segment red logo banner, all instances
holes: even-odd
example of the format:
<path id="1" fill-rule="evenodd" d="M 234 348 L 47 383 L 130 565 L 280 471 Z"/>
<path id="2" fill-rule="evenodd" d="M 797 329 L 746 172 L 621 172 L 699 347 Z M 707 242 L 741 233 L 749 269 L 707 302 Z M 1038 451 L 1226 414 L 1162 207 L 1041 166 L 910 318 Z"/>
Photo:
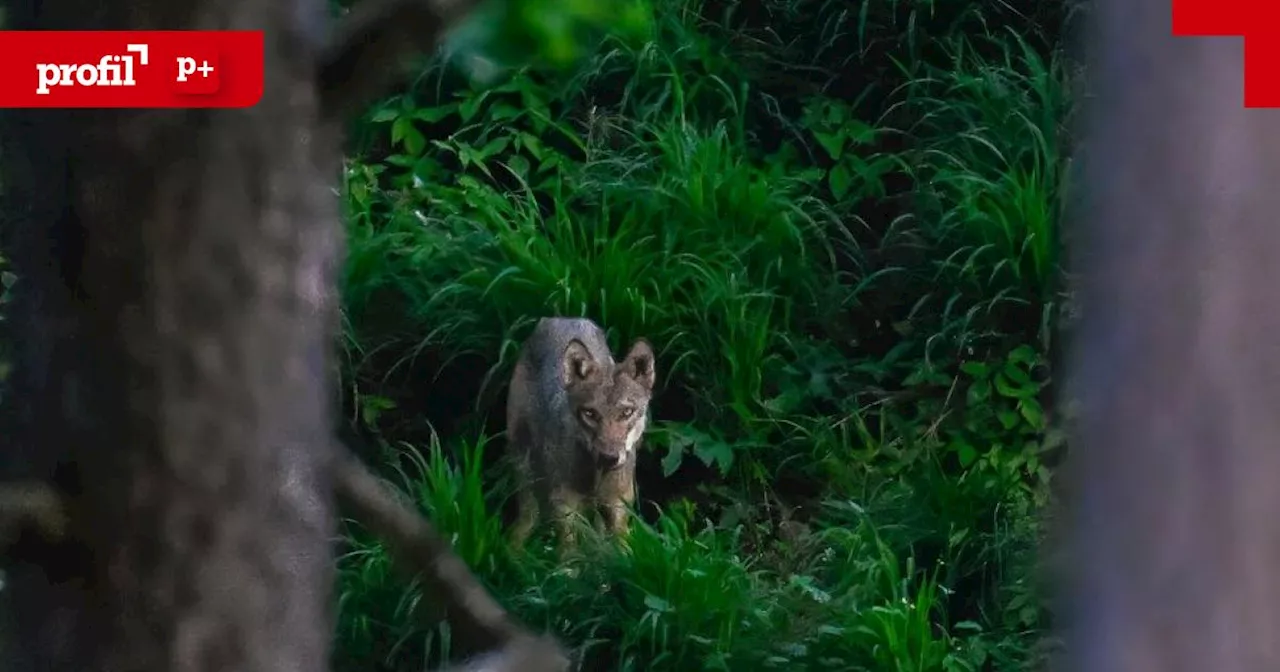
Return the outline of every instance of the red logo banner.
<path id="1" fill-rule="evenodd" d="M 1280 108 L 1280 4 L 1272 0 L 1172 0 L 1173 35 L 1177 36 L 1196 37 L 1243 37 L 1244 46 L 1244 107 L 1249 108 Z"/>
<path id="2" fill-rule="evenodd" d="M 0 108 L 245 108 L 257 104 L 264 93 L 264 36 L 262 31 L 0 31 Z"/>

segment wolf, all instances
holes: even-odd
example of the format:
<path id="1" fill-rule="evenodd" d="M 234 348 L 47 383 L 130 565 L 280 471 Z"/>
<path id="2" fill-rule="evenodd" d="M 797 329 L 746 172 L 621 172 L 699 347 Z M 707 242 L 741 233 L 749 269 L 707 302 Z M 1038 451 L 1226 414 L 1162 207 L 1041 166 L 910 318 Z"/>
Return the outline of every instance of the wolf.
<path id="1" fill-rule="evenodd" d="M 648 412 L 656 377 L 654 352 L 648 341 L 638 338 L 620 363 L 614 360 L 602 329 L 588 318 L 541 318 L 522 348 L 510 382 L 507 407 L 507 436 L 517 471 L 519 515 L 509 537 L 514 547 L 520 549 L 543 514 L 551 513 L 562 555 L 576 547 L 570 516 L 598 512 L 611 535 L 626 535 L 629 507 L 635 502 L 635 458 L 648 422 Z"/>

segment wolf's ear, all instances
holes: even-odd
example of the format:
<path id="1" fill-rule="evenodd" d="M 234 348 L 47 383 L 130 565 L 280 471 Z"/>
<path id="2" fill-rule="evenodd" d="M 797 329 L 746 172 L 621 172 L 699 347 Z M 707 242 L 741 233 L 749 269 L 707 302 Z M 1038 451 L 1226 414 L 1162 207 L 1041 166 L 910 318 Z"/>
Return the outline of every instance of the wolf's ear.
<path id="1" fill-rule="evenodd" d="M 566 387 L 594 378 L 598 374 L 599 368 L 584 344 L 575 338 L 569 342 L 565 348 L 561 361 L 561 374 L 562 384 Z"/>
<path id="2" fill-rule="evenodd" d="M 644 339 L 638 339 L 633 345 L 621 364 L 619 368 L 633 378 L 647 390 L 652 391 L 656 377 L 654 352 L 649 342 Z"/>

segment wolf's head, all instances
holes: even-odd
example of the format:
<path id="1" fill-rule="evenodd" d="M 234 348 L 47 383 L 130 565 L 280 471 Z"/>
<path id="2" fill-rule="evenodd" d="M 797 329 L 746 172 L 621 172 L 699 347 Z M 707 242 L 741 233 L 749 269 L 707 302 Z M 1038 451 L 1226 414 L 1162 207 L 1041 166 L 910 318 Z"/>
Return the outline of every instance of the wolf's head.
<path id="1" fill-rule="evenodd" d="M 567 394 L 572 424 L 578 431 L 578 442 L 592 454 L 600 468 L 607 470 L 617 468 L 632 458 L 646 427 L 647 411 L 655 381 L 654 355 L 650 344 L 642 339 L 636 341 L 624 359 L 615 365 L 596 361 L 582 342 L 575 339 L 567 344 L 561 360 L 561 379 Z"/>

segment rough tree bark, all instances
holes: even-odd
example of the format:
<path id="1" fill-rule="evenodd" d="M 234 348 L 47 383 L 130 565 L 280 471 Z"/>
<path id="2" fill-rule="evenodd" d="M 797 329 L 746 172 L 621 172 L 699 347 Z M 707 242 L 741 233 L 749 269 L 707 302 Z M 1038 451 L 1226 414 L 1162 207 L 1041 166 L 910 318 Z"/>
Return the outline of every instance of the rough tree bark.
<path id="1" fill-rule="evenodd" d="M 10 314 L 18 355 L 0 420 L 0 477 L 10 484 L 0 496 L 0 536 L 14 531 L 3 622 L 6 670 L 127 670 L 131 672 L 313 672 L 329 666 L 336 492 L 358 518 L 382 534 L 436 587 L 465 649 L 507 648 L 482 669 L 553 669 L 563 662 L 547 642 L 530 638 L 488 596 L 428 526 L 334 446 L 330 400 L 331 350 L 337 325 L 336 278 L 342 239 L 334 187 L 339 169 L 338 121 L 377 94 L 406 52 L 426 47 L 471 4 L 460 0 L 367 0 L 330 39 L 324 0 L 221 0 L 155 1 L 19 0 L 8 7 L 9 29 L 263 29 L 266 35 L 266 95 L 254 109 L 229 111 L 6 111 L 2 121 L 7 251 L 21 278 Z"/>
<path id="2" fill-rule="evenodd" d="M 1243 46 L 1240 39 L 1172 38 L 1169 0 L 1096 2 L 1091 71 L 1097 96 L 1087 132 L 1087 206 L 1078 220 L 1090 237 L 1077 251 L 1086 284 L 1071 392 L 1083 405 L 1075 440 L 1077 577 L 1072 604 L 1071 669 L 1094 672 L 1252 672 L 1280 669 L 1280 330 L 1280 224 L 1280 110 L 1247 110 L 1242 107 Z"/>

